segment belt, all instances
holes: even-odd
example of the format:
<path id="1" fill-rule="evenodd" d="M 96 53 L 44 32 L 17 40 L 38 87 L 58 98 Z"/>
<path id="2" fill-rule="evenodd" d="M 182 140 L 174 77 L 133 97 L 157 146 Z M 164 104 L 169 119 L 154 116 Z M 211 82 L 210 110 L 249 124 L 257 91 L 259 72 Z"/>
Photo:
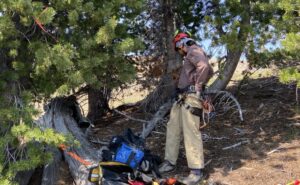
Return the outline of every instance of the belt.
<path id="1" fill-rule="evenodd" d="M 177 91 L 179 94 L 184 93 L 195 93 L 196 91 L 196 89 L 194 85 L 189 85 L 191 86 L 188 86 L 184 88 L 177 88 Z M 206 87 L 206 85 L 202 85 L 202 92 Z"/>
<path id="2" fill-rule="evenodd" d="M 195 93 L 196 92 L 195 87 L 196 86 L 188 86 L 184 88 L 178 88 L 177 91 L 179 94 L 184 93 Z"/>

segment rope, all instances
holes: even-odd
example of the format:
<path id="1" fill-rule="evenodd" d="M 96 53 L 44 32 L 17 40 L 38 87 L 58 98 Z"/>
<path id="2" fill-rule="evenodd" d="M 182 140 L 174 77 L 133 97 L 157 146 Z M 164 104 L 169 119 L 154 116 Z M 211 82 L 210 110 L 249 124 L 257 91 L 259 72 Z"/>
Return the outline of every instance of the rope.
<path id="1" fill-rule="evenodd" d="M 57 42 L 59 41 L 54 37 L 54 36 L 50 34 L 48 30 L 46 30 L 44 26 L 42 24 L 38 18 L 33 17 L 33 18 L 35 22 L 42 31 L 44 32 Z M 46 7 L 41 14 L 42 14 L 46 11 L 48 7 Z"/>

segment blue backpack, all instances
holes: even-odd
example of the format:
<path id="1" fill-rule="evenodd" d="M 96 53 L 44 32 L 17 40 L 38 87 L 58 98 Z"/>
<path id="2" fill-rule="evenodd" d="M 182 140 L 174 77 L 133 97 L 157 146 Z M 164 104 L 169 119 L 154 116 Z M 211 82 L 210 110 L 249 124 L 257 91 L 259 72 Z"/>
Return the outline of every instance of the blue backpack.
<path id="1" fill-rule="evenodd" d="M 118 136 L 114 136 L 111 140 L 109 146 L 108 145 L 109 150 L 103 152 L 102 157 L 104 162 L 105 161 L 114 161 L 126 164 L 132 168 L 135 169 L 139 166 L 144 157 L 144 152 L 145 146 L 144 148 L 145 143 L 144 139 L 134 134 L 131 129 L 127 128 L 125 131 L 122 135 Z"/>
<path id="2" fill-rule="evenodd" d="M 118 149 L 116 153 L 114 161 L 123 163 L 128 165 L 134 169 L 136 169 L 139 165 L 140 164 L 144 157 L 144 151 L 139 148 L 131 146 L 125 143 L 122 143 L 120 147 Z"/>

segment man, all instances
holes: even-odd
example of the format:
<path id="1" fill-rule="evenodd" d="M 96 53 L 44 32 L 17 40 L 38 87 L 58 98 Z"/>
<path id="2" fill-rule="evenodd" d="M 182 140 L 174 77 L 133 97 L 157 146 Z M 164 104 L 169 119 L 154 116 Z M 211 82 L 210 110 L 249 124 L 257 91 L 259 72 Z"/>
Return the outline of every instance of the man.
<path id="1" fill-rule="evenodd" d="M 178 157 L 180 141 L 180 135 L 183 131 L 184 142 L 188 166 L 190 168 L 190 172 L 189 176 L 181 180 L 183 184 L 191 185 L 199 183 L 203 175 L 202 169 L 204 168 L 204 157 L 202 140 L 200 130 L 199 132 L 200 117 L 192 113 L 192 110 L 203 108 L 200 100 L 201 98 L 201 91 L 213 74 L 213 70 L 208 62 L 208 58 L 202 48 L 196 45 L 195 41 L 191 39 L 189 34 L 185 33 L 177 33 L 173 41 L 174 42 L 175 50 L 179 52 L 184 58 L 184 62 L 180 74 L 178 83 L 179 95 L 179 99 L 173 105 L 170 115 L 170 119 L 167 125 L 166 147 L 165 152 L 165 161 L 160 166 L 159 171 L 162 173 L 171 171 L 175 169 L 176 162 Z"/>

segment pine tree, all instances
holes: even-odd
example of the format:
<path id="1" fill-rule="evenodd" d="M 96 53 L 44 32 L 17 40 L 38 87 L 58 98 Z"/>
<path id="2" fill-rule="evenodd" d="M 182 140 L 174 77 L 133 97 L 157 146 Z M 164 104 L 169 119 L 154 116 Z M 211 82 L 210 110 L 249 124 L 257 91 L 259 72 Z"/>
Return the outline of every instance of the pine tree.
<path id="1" fill-rule="evenodd" d="M 226 0 L 222 1 L 214 0 L 200 0 L 198 1 L 178 1 L 174 2 L 174 12 L 176 12 L 176 24 L 178 29 L 190 31 L 196 36 L 199 41 L 205 40 L 210 41 L 207 47 L 209 49 L 208 54 L 218 56 L 219 58 L 219 77 L 210 87 L 220 90 L 225 88 L 231 77 L 242 55 L 246 57 L 252 67 L 261 67 L 268 66 L 275 56 L 279 57 L 278 53 L 274 51 L 270 52 L 266 47 L 267 44 L 275 49 L 283 36 L 291 40 L 296 44 L 296 37 L 299 37 L 299 0 Z M 280 55 L 285 59 L 293 55 L 290 53 L 284 53 L 287 55 Z M 292 31 L 294 35 L 289 35 Z"/>
<path id="2" fill-rule="evenodd" d="M 51 161 L 51 155 L 43 152 L 46 144 L 55 147 L 60 143 L 68 143 L 73 140 L 68 136 L 62 136 L 50 130 L 42 130 L 34 126 L 32 118 L 37 113 L 32 104 L 33 100 L 47 99 L 54 95 L 68 95 L 71 91 L 86 86 L 96 90 L 102 88 L 111 89 L 131 80 L 135 74 L 134 67 L 124 59 L 124 55 L 140 50 L 143 46 L 140 40 L 133 34 L 131 25 L 136 14 L 140 12 L 143 4 L 141 0 L 136 1 L 130 0 L 107 0 L 103 1 L 91 0 L 87 1 L 77 0 L 45 0 L 41 1 L 21 0 L 2 0 L 0 4 L 0 54 L 1 60 L 0 73 L 0 145 L 2 153 L 0 155 L 0 184 L 12 184 L 14 176 L 18 171 L 31 169 Z"/>
<path id="3" fill-rule="evenodd" d="M 219 57 L 219 62 L 218 78 L 210 85 L 210 89 L 219 90 L 225 89 L 233 74 L 242 55 L 245 56 L 252 66 L 266 66 L 269 62 L 268 53 L 264 50 L 264 46 L 269 43 L 273 43 L 281 37 L 282 29 L 275 26 L 278 22 L 283 23 L 282 18 L 284 14 L 283 8 L 279 6 L 279 0 L 226 0 L 222 1 L 216 0 L 203 0 L 191 1 L 181 0 L 171 1 L 165 0 L 161 1 L 155 0 L 149 0 L 149 13 L 144 17 L 148 22 L 146 30 L 152 29 L 149 35 L 146 40 L 151 44 L 152 54 L 161 56 L 172 56 L 163 58 L 164 62 L 162 69 L 175 66 L 175 55 L 165 45 L 172 45 L 172 37 L 168 37 L 163 33 L 168 32 L 169 36 L 175 34 L 170 27 L 176 25 L 176 29 L 183 31 L 190 31 L 197 41 L 211 41 L 207 48 L 211 50 L 206 52 L 211 56 L 214 55 Z M 155 95 L 151 102 L 151 97 L 149 99 L 150 106 L 155 104 L 153 102 L 160 102 Z M 168 11 L 163 11 L 164 4 L 169 4 Z M 170 92 L 167 96 L 160 96 L 159 98 L 172 96 Z M 165 70 L 163 74 L 170 73 L 170 70 Z M 169 25 L 165 24 L 169 18 Z M 166 86 L 163 82 L 161 86 Z M 152 106 L 151 109 L 157 108 Z M 170 82 L 165 84 L 171 84 Z"/>
<path id="4" fill-rule="evenodd" d="M 280 71 L 279 77 L 281 82 L 286 83 L 296 83 L 296 101 L 299 105 L 298 90 L 300 87 L 300 67 L 299 63 L 300 57 L 300 31 L 300 0 L 281 0 L 279 5 L 285 12 L 283 18 L 285 24 L 278 24 L 278 27 L 282 28 L 286 34 L 285 38 L 282 42 L 283 48 L 280 52 L 285 59 L 289 63 L 290 67 L 285 68 Z M 296 62 L 296 65 L 290 65 Z"/>

